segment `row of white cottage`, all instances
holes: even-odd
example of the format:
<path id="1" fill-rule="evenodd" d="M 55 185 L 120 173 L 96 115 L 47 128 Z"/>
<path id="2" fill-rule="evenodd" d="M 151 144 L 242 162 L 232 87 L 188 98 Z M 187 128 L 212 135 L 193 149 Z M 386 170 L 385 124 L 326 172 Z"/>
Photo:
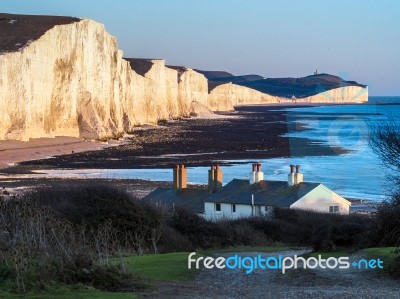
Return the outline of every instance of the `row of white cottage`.
<path id="1" fill-rule="evenodd" d="M 223 187 L 222 182 L 222 169 L 218 166 L 212 166 L 208 173 L 208 190 L 187 187 L 187 168 L 183 165 L 178 165 L 173 171 L 173 188 L 158 188 L 144 198 L 156 204 L 171 207 L 180 207 L 194 211 L 205 218 L 212 220 L 264 216 L 268 215 L 274 207 L 311 210 L 321 212 L 331 213 L 348 214 L 351 203 L 321 183 L 303 182 L 303 175 L 300 171 L 300 166 L 290 165 L 290 171 L 287 181 L 276 181 L 264 180 L 264 174 L 261 170 L 261 163 L 254 163 L 248 179 L 234 179 Z"/>

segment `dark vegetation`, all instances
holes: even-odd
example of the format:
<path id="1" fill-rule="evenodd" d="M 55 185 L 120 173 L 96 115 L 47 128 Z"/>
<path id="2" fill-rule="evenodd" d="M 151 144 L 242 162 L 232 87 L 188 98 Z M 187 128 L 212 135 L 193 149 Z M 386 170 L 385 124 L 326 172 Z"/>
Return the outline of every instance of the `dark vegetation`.
<path id="1" fill-rule="evenodd" d="M 129 194 L 114 188 L 99 185 L 75 186 L 45 189 L 12 199 L 1 199 L 0 204 L 0 286 L 11 291 L 41 290 L 54 283 L 69 285 L 81 284 L 109 291 L 134 290 L 144 287 L 142 279 L 124 269 L 123 256 L 160 252 L 180 252 L 204 249 L 214 249 L 239 246 L 268 246 L 278 243 L 311 247 L 317 250 L 355 249 L 378 245 L 393 245 L 396 240 L 392 238 L 393 232 L 385 232 L 383 228 L 389 219 L 378 214 L 377 218 L 358 215 L 346 215 L 322 214 L 306 211 L 282 209 L 276 209 L 271 218 L 253 218 L 215 222 L 208 221 L 189 211 L 177 208 L 170 210 L 163 207 L 156 207 L 146 202 L 132 198 Z M 116 266 L 115 259 L 121 259 L 120 265 Z M 398 221 L 397 217 L 390 221 Z"/>
<path id="2" fill-rule="evenodd" d="M 387 177 L 390 184 L 390 191 L 392 195 L 387 201 L 383 203 L 376 216 L 378 225 L 375 232 L 375 242 L 380 246 L 400 246 L 400 125 L 397 118 L 394 117 L 382 125 L 378 126 L 371 125 L 370 139 L 370 143 L 375 153 L 381 157 L 384 167 L 389 170 Z M 394 261 L 392 273 L 400 277 L 400 250 L 398 250 L 398 254 Z"/>
<path id="3" fill-rule="evenodd" d="M 57 25 L 62 25 L 80 21 L 78 18 L 55 16 L 43 16 L 23 15 L 19 15 L 0 13 L 0 52 L 14 52 L 24 47 L 29 43 L 38 39 L 47 31 Z"/>

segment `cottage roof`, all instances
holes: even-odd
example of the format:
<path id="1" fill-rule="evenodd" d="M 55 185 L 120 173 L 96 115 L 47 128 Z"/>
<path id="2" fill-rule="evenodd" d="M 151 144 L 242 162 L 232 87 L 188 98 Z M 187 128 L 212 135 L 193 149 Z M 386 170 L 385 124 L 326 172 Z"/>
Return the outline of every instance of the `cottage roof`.
<path id="1" fill-rule="evenodd" d="M 197 213 L 204 213 L 204 199 L 210 195 L 209 191 L 205 190 L 187 188 L 185 189 L 176 190 L 173 188 L 157 188 L 152 192 L 145 197 L 144 196 L 144 200 L 150 200 L 153 202 L 158 202 L 169 207 L 176 206 L 191 210 Z"/>
<path id="2" fill-rule="evenodd" d="M 207 197 L 206 202 L 230 203 L 243 204 L 251 204 L 252 199 L 252 195 L 254 195 L 254 204 L 259 205 L 284 207 L 288 207 L 300 199 L 305 195 L 321 184 L 319 183 L 312 183 L 304 182 L 290 187 L 286 181 L 271 181 L 263 180 L 258 183 L 250 185 L 248 180 L 234 179 L 219 191 Z"/>

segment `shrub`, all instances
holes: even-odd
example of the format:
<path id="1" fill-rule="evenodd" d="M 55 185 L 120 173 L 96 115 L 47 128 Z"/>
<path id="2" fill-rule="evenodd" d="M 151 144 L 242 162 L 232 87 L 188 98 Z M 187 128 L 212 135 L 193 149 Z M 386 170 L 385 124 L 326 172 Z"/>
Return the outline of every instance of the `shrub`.
<path id="1" fill-rule="evenodd" d="M 140 255 L 147 251 L 157 252 L 157 244 L 161 235 L 162 219 L 161 213 L 148 203 L 132 198 L 129 194 L 112 187 L 104 186 L 89 185 L 81 187 L 60 187 L 56 189 L 45 189 L 38 191 L 36 195 L 41 205 L 49 206 L 55 210 L 66 219 L 76 224 L 83 225 L 96 231 L 100 225 L 109 222 L 115 233 L 116 241 L 126 250 L 133 248 Z"/>

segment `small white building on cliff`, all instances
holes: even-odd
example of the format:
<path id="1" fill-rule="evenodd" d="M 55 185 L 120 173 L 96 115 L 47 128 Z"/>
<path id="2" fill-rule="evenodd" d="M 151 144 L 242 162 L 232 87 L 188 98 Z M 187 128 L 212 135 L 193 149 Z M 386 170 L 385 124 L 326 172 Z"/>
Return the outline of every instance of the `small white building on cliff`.
<path id="1" fill-rule="evenodd" d="M 217 166 L 212 166 L 208 175 L 208 190 L 187 188 L 187 170 L 183 165 L 179 165 L 174 171 L 174 188 L 158 188 L 144 198 L 158 204 L 173 207 L 182 207 L 193 211 L 207 219 L 212 220 L 267 216 L 275 207 L 283 208 L 300 209 L 329 213 L 348 214 L 351 203 L 321 183 L 303 182 L 303 175 L 300 171 L 300 166 L 291 165 L 287 181 L 276 181 L 264 180 L 264 174 L 261 170 L 261 164 L 254 163 L 248 179 L 235 179 L 222 187 L 222 170 Z"/>

